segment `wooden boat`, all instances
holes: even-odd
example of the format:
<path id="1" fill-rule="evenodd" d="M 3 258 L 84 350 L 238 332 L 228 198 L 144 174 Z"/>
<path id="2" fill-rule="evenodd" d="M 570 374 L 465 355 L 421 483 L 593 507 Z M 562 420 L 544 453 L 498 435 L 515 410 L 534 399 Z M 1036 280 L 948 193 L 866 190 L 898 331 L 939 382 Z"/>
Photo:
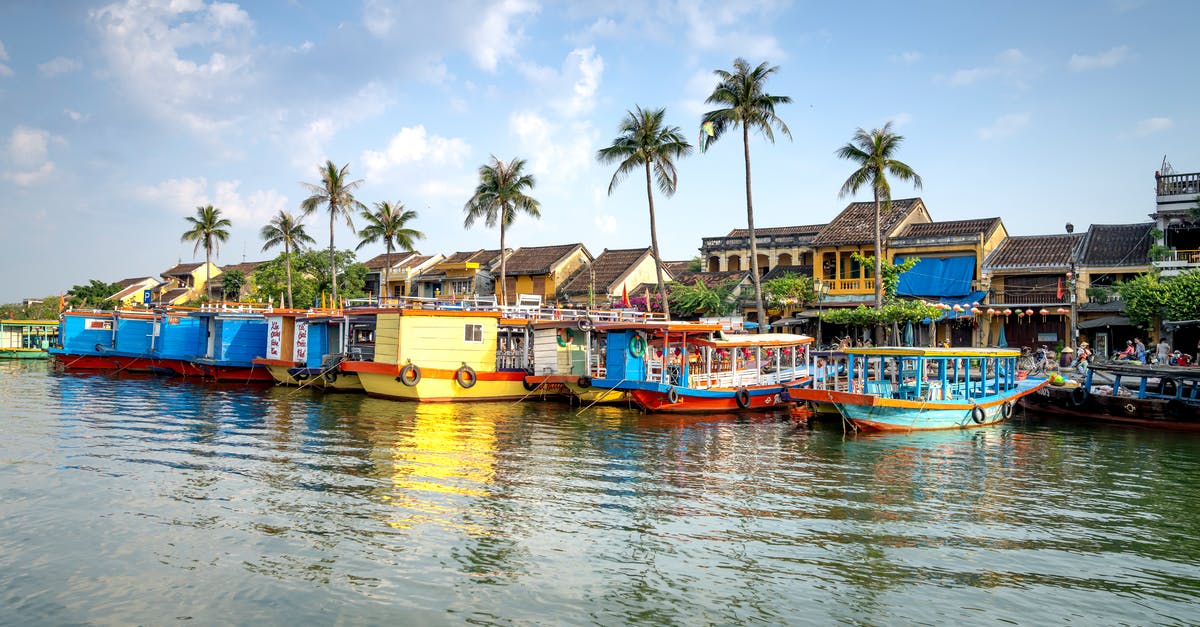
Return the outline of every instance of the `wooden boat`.
<path id="1" fill-rule="evenodd" d="M 582 405 L 603 404 L 624 404 L 632 402 L 627 391 L 603 388 L 591 385 L 592 380 L 605 378 L 606 366 L 603 358 L 604 342 L 604 329 L 609 325 L 620 322 L 644 322 L 663 319 L 661 314 L 622 310 L 577 311 L 563 310 L 550 312 L 549 320 L 539 318 L 529 321 L 533 355 L 533 373 L 525 378 L 525 388 L 532 393 L 542 395 L 563 395 Z"/>
<path id="2" fill-rule="evenodd" d="M 402 400 L 447 402 L 458 401 L 519 400 L 528 395 L 523 382 L 531 366 L 529 350 L 528 320 L 521 318 L 502 318 L 503 313 L 494 309 L 477 311 L 461 309 L 374 308 L 355 311 L 356 315 L 375 315 L 372 359 L 348 359 L 340 364 L 341 371 L 356 373 L 368 395 Z"/>
<path id="3" fill-rule="evenodd" d="M 115 342 L 115 322 L 111 311 L 72 311 L 63 313 L 60 321 L 59 344 L 47 350 L 53 359 L 55 368 L 64 371 L 116 370 L 119 366 L 109 353 Z"/>
<path id="4" fill-rule="evenodd" d="M 242 308 L 212 307 L 189 313 L 189 317 L 200 320 L 205 330 L 206 343 L 204 353 L 190 362 L 207 377 L 221 381 L 258 382 L 271 382 L 275 380 L 266 368 L 254 364 L 252 359 L 262 356 L 267 338 L 267 324 L 263 312 Z"/>
<path id="5" fill-rule="evenodd" d="M 1200 430 L 1200 368 L 1189 366 L 1160 366 L 1123 362 L 1109 362 L 1093 365 L 1081 382 L 1060 386 L 1048 386 L 1022 399 L 1023 406 L 1037 412 L 1054 414 L 1085 421 L 1192 430 Z"/>
<path id="6" fill-rule="evenodd" d="M 874 347 L 846 349 L 846 377 L 827 377 L 806 388 L 788 388 L 790 398 L 816 404 L 831 404 L 857 429 L 887 431 L 909 431 L 973 427 L 998 423 L 1010 417 L 1017 401 L 1047 385 L 1047 379 L 1020 379 L 1015 366 L 1020 351 L 1007 349 L 965 348 Z"/>
<path id="7" fill-rule="evenodd" d="M 792 334 L 724 335 L 719 324 L 683 322 L 619 322 L 603 325 L 606 369 L 604 377 L 590 381 L 594 387 L 628 392 L 633 400 L 646 412 L 679 413 L 759 411 L 786 408 L 785 387 L 805 384 L 809 380 L 805 351 L 813 338 Z"/>
<path id="8" fill-rule="evenodd" d="M 59 322 L 55 320 L 21 320 L 12 319 L 0 321 L 0 359 L 44 359 L 49 357 L 48 349 L 57 343 L 59 332 Z"/>
<path id="9" fill-rule="evenodd" d="M 290 310 L 282 309 L 265 313 L 264 318 L 267 325 L 266 339 L 263 356 L 255 357 L 250 361 L 255 365 L 266 369 L 277 383 L 295 386 L 301 385 L 307 377 L 307 366 L 308 328 L 306 322 L 301 319 L 307 313 L 302 310 Z M 296 379 L 292 370 L 305 369 L 302 379 Z"/>

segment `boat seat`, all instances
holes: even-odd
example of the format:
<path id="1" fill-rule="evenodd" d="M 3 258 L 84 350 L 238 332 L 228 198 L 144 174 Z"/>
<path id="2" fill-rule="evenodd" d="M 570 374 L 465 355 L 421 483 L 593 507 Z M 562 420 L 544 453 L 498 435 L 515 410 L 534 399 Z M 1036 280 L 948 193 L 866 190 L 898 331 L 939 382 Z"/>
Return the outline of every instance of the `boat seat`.
<path id="1" fill-rule="evenodd" d="M 880 380 L 868 380 L 865 384 L 865 393 L 885 398 L 892 398 L 892 389 L 891 382 Z"/>

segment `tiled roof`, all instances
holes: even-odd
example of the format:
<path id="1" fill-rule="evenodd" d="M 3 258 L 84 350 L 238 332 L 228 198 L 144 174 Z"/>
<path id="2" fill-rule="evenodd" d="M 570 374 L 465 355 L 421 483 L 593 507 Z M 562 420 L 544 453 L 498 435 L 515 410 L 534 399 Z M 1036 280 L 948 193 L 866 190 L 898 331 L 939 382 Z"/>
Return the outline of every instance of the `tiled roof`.
<path id="1" fill-rule="evenodd" d="M 1153 242 L 1150 234 L 1154 226 L 1154 222 L 1118 225 L 1090 225 L 1080 252 L 1080 263 L 1097 266 L 1145 266 L 1149 264 L 1149 250 Z"/>
<path id="2" fill-rule="evenodd" d="M 524 274 L 529 275 L 547 274 L 555 264 L 579 248 L 584 246 L 580 243 L 535 247 L 523 247 L 511 253 L 506 260 L 506 272 L 508 276 Z"/>
<path id="3" fill-rule="evenodd" d="M 181 263 L 161 273 L 161 276 L 171 276 L 190 275 L 195 270 L 203 265 L 203 263 Z"/>
<path id="4" fill-rule="evenodd" d="M 732 279 L 736 279 L 740 280 L 749 275 L 749 270 L 745 271 L 705 272 L 683 272 L 679 274 L 673 274 L 674 281 L 681 284 L 694 285 L 698 279 L 704 286 L 711 288 L 715 288 Z"/>
<path id="5" fill-rule="evenodd" d="M 1069 268 L 1075 250 L 1083 238 L 1083 234 L 1057 234 L 1055 235 L 1009 236 L 988 256 L 983 265 L 990 270 L 997 270 L 1031 268 Z"/>
<path id="6" fill-rule="evenodd" d="M 176 300 L 188 294 L 190 290 L 187 288 L 174 288 L 160 295 L 159 301 L 168 304 L 174 304 Z"/>
<path id="7" fill-rule="evenodd" d="M 664 261 L 663 264 L 664 270 L 670 273 L 672 277 L 676 277 L 682 274 L 691 272 L 689 268 L 692 263 L 691 261 Z"/>
<path id="8" fill-rule="evenodd" d="M 403 270 L 416 267 L 429 261 L 434 255 L 428 255 L 412 254 L 398 263 L 394 263 L 393 270 Z M 382 269 L 382 264 L 379 268 Z"/>
<path id="9" fill-rule="evenodd" d="M 819 224 L 815 225 L 790 226 L 778 227 L 760 227 L 755 229 L 756 236 L 781 235 L 814 236 L 827 226 L 826 224 Z M 743 228 L 741 229 L 734 229 L 730 231 L 727 237 L 748 237 L 748 229 Z"/>
<path id="10" fill-rule="evenodd" d="M 635 249 L 605 250 L 593 261 L 591 273 L 585 268 L 574 276 L 562 289 L 563 294 L 586 294 L 591 286 L 595 287 L 596 291 L 602 293 L 634 265 L 650 254 L 650 247 Z M 664 280 L 669 280 L 669 273 L 665 273 Z"/>
<path id="11" fill-rule="evenodd" d="M 812 245 L 817 246 L 844 245 L 870 243 L 874 241 L 874 225 L 875 205 L 873 201 L 852 202 L 832 221 L 813 238 Z M 881 213 L 881 233 L 885 237 L 912 212 L 924 207 L 923 202 L 919 197 L 906 199 L 893 199 L 891 212 Z"/>
<path id="12" fill-rule="evenodd" d="M 233 264 L 221 267 L 222 272 L 229 272 L 233 270 L 238 270 L 247 275 L 253 274 L 253 273 L 257 267 L 268 262 L 266 261 L 257 261 L 255 262 L 244 262 L 236 264 Z"/>
<path id="13" fill-rule="evenodd" d="M 958 235 L 969 235 L 978 234 L 987 235 L 1000 225 L 1001 219 L 997 217 L 989 218 L 911 224 L 898 236 L 903 238 L 936 237 Z"/>
<path id="14" fill-rule="evenodd" d="M 778 265 L 762 276 L 762 281 L 768 281 L 773 279 L 780 278 L 788 274 L 811 277 L 813 276 L 813 265 Z"/>
<path id="15" fill-rule="evenodd" d="M 376 256 L 364 262 L 364 265 L 370 270 L 377 271 L 381 271 L 387 263 L 387 254 L 385 253 Z M 403 261 L 408 257 L 420 254 L 418 253 L 403 251 L 396 251 L 394 250 L 391 255 L 391 262 L 394 266 Z"/>
<path id="16" fill-rule="evenodd" d="M 157 284 L 157 280 L 152 277 L 139 277 L 137 278 L 129 278 L 121 280 L 116 283 L 122 290 L 130 287 L 136 284 L 142 283 L 146 281 L 153 281 Z"/>
<path id="17" fill-rule="evenodd" d="M 471 251 L 459 251 L 452 254 L 439 263 L 454 264 L 459 264 L 473 262 L 480 264 L 481 267 L 486 267 L 499 256 L 499 250 L 481 250 Z"/>

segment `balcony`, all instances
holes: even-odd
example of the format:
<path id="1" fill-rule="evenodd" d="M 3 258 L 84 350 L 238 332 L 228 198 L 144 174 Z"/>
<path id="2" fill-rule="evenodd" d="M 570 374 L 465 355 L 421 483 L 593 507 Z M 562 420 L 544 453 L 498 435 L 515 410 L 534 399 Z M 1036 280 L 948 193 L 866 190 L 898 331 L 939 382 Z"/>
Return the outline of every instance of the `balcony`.
<path id="1" fill-rule="evenodd" d="M 1156 177 L 1157 188 L 1156 192 L 1158 197 L 1171 196 L 1194 196 L 1200 193 L 1200 173 L 1189 173 L 1185 174 L 1170 174 Z"/>
<path id="2" fill-rule="evenodd" d="M 1153 261 L 1153 265 L 1160 270 L 1163 276 L 1174 276 L 1182 273 L 1200 267 L 1200 250 L 1179 250 L 1173 249 L 1165 256 L 1157 260 Z"/>
<path id="3" fill-rule="evenodd" d="M 1064 289 L 1060 295 L 1057 289 L 1006 289 L 992 292 L 989 296 L 989 305 L 1003 305 L 1026 306 L 1056 304 L 1070 304 L 1070 292 Z"/>
<path id="4" fill-rule="evenodd" d="M 828 286 L 828 294 L 874 294 L 875 288 L 875 281 L 872 277 L 865 279 L 825 279 L 824 284 Z"/>
<path id="5" fill-rule="evenodd" d="M 756 245 L 760 248 L 799 248 L 808 247 L 812 239 L 812 235 L 801 236 L 797 235 L 756 235 Z M 749 246 L 749 238 L 745 236 L 738 237 L 708 237 L 702 238 L 701 251 L 705 254 L 712 252 L 730 250 L 747 250 Z"/>

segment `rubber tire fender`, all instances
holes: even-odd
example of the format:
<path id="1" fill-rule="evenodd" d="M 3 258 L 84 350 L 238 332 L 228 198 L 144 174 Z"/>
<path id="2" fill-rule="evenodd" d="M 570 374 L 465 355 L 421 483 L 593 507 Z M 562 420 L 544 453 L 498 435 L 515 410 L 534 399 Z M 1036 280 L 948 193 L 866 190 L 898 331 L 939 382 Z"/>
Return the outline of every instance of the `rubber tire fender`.
<path id="1" fill-rule="evenodd" d="M 421 379 L 421 371 L 419 367 L 412 363 L 408 363 L 400 370 L 399 374 L 396 378 L 396 381 L 400 382 L 406 386 L 413 387 L 419 383 Z"/>
<path id="2" fill-rule="evenodd" d="M 590 388 L 592 385 L 592 377 L 585 375 L 579 377 L 577 381 L 577 385 L 581 388 Z"/>
<path id="3" fill-rule="evenodd" d="M 667 399 L 669 403 L 673 405 L 678 403 L 680 399 L 678 391 L 675 387 L 671 387 L 667 393 Z"/>
<path id="4" fill-rule="evenodd" d="M 589 316 L 585 316 L 576 320 L 576 326 L 580 331 L 584 332 L 588 332 L 594 329 L 594 322 Z"/>
<path id="5" fill-rule="evenodd" d="M 974 405 L 971 410 L 971 417 L 973 421 L 977 424 L 983 424 L 986 419 L 986 412 L 984 408 L 978 405 Z"/>
<path id="6" fill-rule="evenodd" d="M 465 389 L 471 388 L 477 383 L 478 379 L 476 371 L 471 367 L 465 364 L 455 371 L 455 380 L 459 385 Z"/>
<path id="7" fill-rule="evenodd" d="M 1014 407 L 1013 401 L 1005 401 L 1001 408 L 1001 414 L 1004 419 L 1010 419 L 1013 413 Z"/>
<path id="8" fill-rule="evenodd" d="M 751 403 L 751 396 L 747 388 L 745 386 L 737 388 L 734 394 L 734 398 L 739 408 L 746 409 L 750 407 Z"/>
<path id="9" fill-rule="evenodd" d="M 1077 407 L 1084 405 L 1088 399 L 1089 393 L 1088 388 L 1081 386 L 1072 390 L 1070 394 L 1070 402 Z"/>

